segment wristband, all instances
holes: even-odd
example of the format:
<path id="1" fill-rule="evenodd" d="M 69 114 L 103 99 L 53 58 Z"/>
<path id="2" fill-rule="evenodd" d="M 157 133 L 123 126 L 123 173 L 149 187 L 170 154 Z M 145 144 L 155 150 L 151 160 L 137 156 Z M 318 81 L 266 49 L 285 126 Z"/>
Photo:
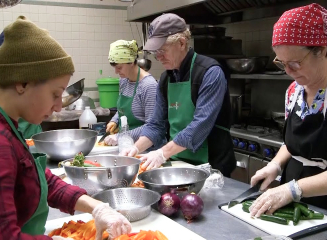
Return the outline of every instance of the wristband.
<path id="1" fill-rule="evenodd" d="M 297 181 L 295 181 L 294 179 L 288 183 L 289 187 L 291 191 L 293 200 L 297 202 L 299 202 L 301 200 L 302 196 L 302 190 L 297 183 Z"/>

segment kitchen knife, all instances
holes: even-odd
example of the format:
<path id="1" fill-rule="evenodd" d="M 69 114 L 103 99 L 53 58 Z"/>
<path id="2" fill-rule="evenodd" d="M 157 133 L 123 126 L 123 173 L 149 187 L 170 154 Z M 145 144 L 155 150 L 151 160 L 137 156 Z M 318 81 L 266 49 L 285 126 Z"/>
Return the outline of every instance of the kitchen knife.
<path id="1" fill-rule="evenodd" d="M 228 208 L 230 208 L 242 202 L 248 198 L 251 195 L 256 192 L 258 192 L 263 181 L 264 180 L 260 180 L 257 184 L 246 191 L 234 199 L 229 202 L 228 204 Z"/>
<path id="2" fill-rule="evenodd" d="M 101 138 L 98 142 L 98 143 L 102 143 L 100 142 L 104 141 L 105 138 L 109 135 L 110 135 L 110 132 L 106 132 Z"/>

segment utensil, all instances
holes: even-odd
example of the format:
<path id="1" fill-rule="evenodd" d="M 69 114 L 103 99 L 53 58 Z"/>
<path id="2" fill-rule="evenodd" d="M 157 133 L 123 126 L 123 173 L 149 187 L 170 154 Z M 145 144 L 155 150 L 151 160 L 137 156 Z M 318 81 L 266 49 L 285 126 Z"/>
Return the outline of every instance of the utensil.
<path id="1" fill-rule="evenodd" d="M 66 110 L 85 110 L 86 105 L 87 106 L 91 108 L 89 109 L 96 109 L 95 104 L 93 99 L 87 96 L 81 96 L 81 97 L 67 107 L 66 106 Z"/>
<path id="2" fill-rule="evenodd" d="M 85 78 L 82 79 L 67 87 L 63 94 L 62 101 L 62 107 L 64 108 L 68 106 L 80 98 L 84 90 L 84 82 Z"/>
<path id="3" fill-rule="evenodd" d="M 110 135 L 110 132 L 106 132 L 100 139 L 98 142 L 99 143 L 103 142 L 105 138 L 109 135 Z"/>
<path id="4" fill-rule="evenodd" d="M 161 196 L 157 192 L 142 188 L 136 188 L 130 187 L 132 188 L 121 188 L 106 190 L 98 193 L 92 196 L 94 198 L 103 202 L 108 203 L 111 207 L 119 212 L 127 218 L 130 222 L 134 222 L 143 219 L 148 216 L 151 212 L 151 205 L 152 205 L 158 202 Z"/>
<path id="5" fill-rule="evenodd" d="M 241 203 L 245 200 L 251 195 L 256 192 L 258 192 L 263 181 L 264 180 L 261 180 L 254 186 L 247 190 L 237 197 L 229 202 L 228 204 L 228 208 L 230 208 L 236 205 L 237 204 Z"/>
<path id="6" fill-rule="evenodd" d="M 151 70 L 150 69 L 152 64 L 151 60 L 147 59 L 147 51 L 144 51 L 143 49 L 143 59 L 138 59 L 137 62 L 138 66 L 144 70 L 147 71 Z M 143 41 L 143 45 L 142 49 L 144 48 L 146 40 L 146 23 L 142 23 L 142 33 Z"/>
<path id="7" fill-rule="evenodd" d="M 46 153 L 48 157 L 52 160 L 59 161 L 70 158 L 74 157 L 77 153 L 81 152 L 85 155 L 89 154 L 93 148 L 95 144 L 97 137 L 97 131 L 86 129 L 65 129 L 61 130 L 57 130 L 47 131 L 36 134 L 32 136 L 36 149 L 40 152 Z"/>
<path id="8" fill-rule="evenodd" d="M 269 57 L 270 56 L 262 56 L 258 57 L 240 58 L 226 59 L 226 63 L 230 70 L 237 73 L 241 73 L 245 74 L 259 72 L 264 70 L 268 63 Z"/>
<path id="9" fill-rule="evenodd" d="M 161 195 L 165 193 L 173 191 L 177 194 L 182 195 L 186 193 L 198 193 L 202 188 L 206 179 L 209 177 L 210 173 L 205 170 L 193 167 L 167 167 L 165 168 L 161 168 L 148 170 L 138 175 L 138 179 L 144 183 L 145 188 L 158 192 Z"/>
<path id="10" fill-rule="evenodd" d="M 79 186 L 86 190 L 89 195 L 91 195 L 107 189 L 126 187 L 130 186 L 135 180 L 138 173 L 139 168 L 141 160 L 131 157 L 120 156 L 108 154 L 101 154 L 103 155 L 86 156 L 85 159 L 92 161 L 97 162 L 104 167 L 82 167 L 68 166 L 64 163 L 68 162 L 72 162 L 73 158 L 61 162 L 61 165 L 64 167 L 67 177 L 71 180 L 72 184 Z"/>

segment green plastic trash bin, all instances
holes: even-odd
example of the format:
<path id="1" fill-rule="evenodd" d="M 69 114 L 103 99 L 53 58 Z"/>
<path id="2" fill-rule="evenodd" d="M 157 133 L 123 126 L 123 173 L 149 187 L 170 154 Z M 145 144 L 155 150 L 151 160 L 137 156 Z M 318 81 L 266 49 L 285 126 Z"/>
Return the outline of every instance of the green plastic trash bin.
<path id="1" fill-rule="evenodd" d="M 96 81 L 96 83 L 98 86 L 99 96 L 100 106 L 104 108 L 113 108 L 117 106 L 117 101 L 119 93 L 119 79 L 117 78 L 101 78 Z"/>

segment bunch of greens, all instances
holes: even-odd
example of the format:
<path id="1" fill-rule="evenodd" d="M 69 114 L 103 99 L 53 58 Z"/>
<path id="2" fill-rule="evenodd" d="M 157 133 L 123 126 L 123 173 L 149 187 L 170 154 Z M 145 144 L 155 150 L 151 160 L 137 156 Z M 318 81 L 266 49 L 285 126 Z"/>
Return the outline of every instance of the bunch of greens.
<path id="1" fill-rule="evenodd" d="M 81 152 L 77 154 L 76 154 L 71 164 L 72 166 L 83 167 L 84 165 L 85 157 L 83 153 Z"/>

